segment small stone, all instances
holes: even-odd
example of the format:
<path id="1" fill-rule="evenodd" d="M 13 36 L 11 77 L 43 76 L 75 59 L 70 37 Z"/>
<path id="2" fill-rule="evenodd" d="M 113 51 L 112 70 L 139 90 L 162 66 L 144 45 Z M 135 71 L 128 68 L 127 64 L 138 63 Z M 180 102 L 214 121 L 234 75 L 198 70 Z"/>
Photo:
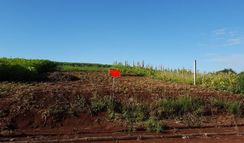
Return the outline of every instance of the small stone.
<path id="1" fill-rule="evenodd" d="M 189 136 L 182 136 L 182 139 L 189 139 Z"/>

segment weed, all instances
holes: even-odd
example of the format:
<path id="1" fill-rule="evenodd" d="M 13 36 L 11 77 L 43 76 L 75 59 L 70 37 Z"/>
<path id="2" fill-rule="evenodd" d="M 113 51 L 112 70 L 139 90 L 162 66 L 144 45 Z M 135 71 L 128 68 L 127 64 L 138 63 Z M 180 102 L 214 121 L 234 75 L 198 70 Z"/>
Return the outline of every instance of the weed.
<path id="1" fill-rule="evenodd" d="M 69 108 L 67 105 L 56 105 L 54 106 L 50 108 L 49 107 L 48 114 L 47 116 L 52 118 L 55 123 L 58 122 L 63 121 L 66 117 L 70 115 Z"/>
<path id="2" fill-rule="evenodd" d="M 143 121 L 148 118 L 149 114 L 148 110 L 147 109 L 144 105 L 137 103 L 131 103 L 131 104 L 124 106 L 123 105 L 122 113 L 124 118 L 129 122 L 139 122 Z"/>
<path id="3" fill-rule="evenodd" d="M 86 106 L 87 106 L 86 103 L 87 105 L 86 100 L 84 97 L 85 96 L 79 95 L 76 97 L 76 101 L 75 99 L 73 106 L 71 103 L 70 107 L 71 105 L 71 113 L 72 111 L 75 116 L 79 116 L 80 113 L 85 112 Z"/>
<path id="4" fill-rule="evenodd" d="M 106 104 L 103 99 L 103 98 L 100 97 L 96 95 L 94 95 L 91 99 L 91 108 L 92 114 L 97 114 L 97 113 L 106 111 Z"/>
<path id="5" fill-rule="evenodd" d="M 204 108 L 204 104 L 202 100 L 198 98 L 189 96 L 180 96 L 176 98 L 168 98 L 162 99 L 157 103 L 156 108 L 157 112 L 157 116 L 160 118 L 169 118 L 182 115 L 190 112 L 191 113 L 201 114 L 203 112 Z"/>
<path id="6" fill-rule="evenodd" d="M 181 115 L 188 112 L 194 112 L 201 113 L 203 109 L 203 102 L 200 98 L 189 96 L 179 96 L 177 100 L 178 108 L 178 113 Z"/>
<path id="7" fill-rule="evenodd" d="M 168 99 L 164 99 L 160 100 L 158 104 L 159 104 L 159 105 L 158 111 L 159 117 L 169 117 L 176 113 L 177 110 L 179 110 L 179 107 L 177 102 L 175 101 L 177 100 L 166 98 Z"/>
<path id="8" fill-rule="evenodd" d="M 149 114 L 149 112 L 148 112 L 146 107 L 141 104 L 137 103 L 131 103 L 128 105 L 126 105 L 122 107 L 122 115 L 124 119 L 125 119 L 129 126 L 128 125 L 129 131 L 135 131 L 134 124 L 144 121 L 148 118 Z"/>
<path id="9" fill-rule="evenodd" d="M 220 109 L 220 110 L 225 108 L 225 104 L 226 104 L 224 100 L 223 99 L 219 99 L 213 98 L 211 100 L 210 98 L 210 103 L 212 107 L 219 109 Z"/>
<path id="10" fill-rule="evenodd" d="M 234 115 L 240 115 L 241 111 L 241 105 L 239 101 L 227 101 L 225 105 L 225 109 L 228 110 L 226 111 Z"/>
<path id="11" fill-rule="evenodd" d="M 218 109 L 219 110 L 223 110 L 229 113 L 236 115 L 240 115 L 241 113 L 241 103 L 238 101 L 229 101 L 225 99 L 211 99 L 211 104 L 213 107 Z"/>
<path id="12" fill-rule="evenodd" d="M 111 114 L 115 112 L 121 112 L 121 105 L 114 97 L 110 96 L 98 97 L 100 96 L 94 95 L 91 99 L 91 109 L 93 114 L 96 114 L 100 112 L 104 112 L 108 111 Z"/>
<path id="13" fill-rule="evenodd" d="M 155 132 L 161 132 L 165 129 L 163 127 L 157 119 L 153 117 L 151 117 L 144 123 L 146 124 L 144 124 L 146 129 L 148 130 L 146 131 Z"/>
<path id="14" fill-rule="evenodd" d="M 240 72 L 242 73 L 238 74 L 238 79 L 237 88 L 240 93 L 244 93 L 244 72 Z"/>

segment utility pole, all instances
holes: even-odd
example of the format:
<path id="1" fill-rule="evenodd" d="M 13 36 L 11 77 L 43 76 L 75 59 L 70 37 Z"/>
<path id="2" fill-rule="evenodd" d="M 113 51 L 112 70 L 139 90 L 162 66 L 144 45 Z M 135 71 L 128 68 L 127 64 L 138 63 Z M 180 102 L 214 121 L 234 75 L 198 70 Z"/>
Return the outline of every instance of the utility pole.
<path id="1" fill-rule="evenodd" d="M 196 80 L 197 68 L 197 62 L 198 61 L 194 60 L 194 85 L 196 85 Z"/>

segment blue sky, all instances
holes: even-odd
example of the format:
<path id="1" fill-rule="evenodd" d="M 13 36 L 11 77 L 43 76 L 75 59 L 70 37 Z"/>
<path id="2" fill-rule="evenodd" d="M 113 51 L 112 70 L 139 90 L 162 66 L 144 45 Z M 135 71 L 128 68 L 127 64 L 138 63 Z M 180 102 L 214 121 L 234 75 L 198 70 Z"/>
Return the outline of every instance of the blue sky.
<path id="1" fill-rule="evenodd" d="M 242 0 L 0 0 L 0 57 L 13 57 L 34 58 L 49 59 L 58 61 L 62 61 L 111 64 L 115 61 L 140 61 L 144 60 L 146 64 L 158 65 L 162 65 L 167 68 L 192 68 L 194 59 L 198 60 L 198 70 L 202 71 L 213 71 L 225 68 L 232 68 L 237 71 L 244 71 L 244 1 Z"/>

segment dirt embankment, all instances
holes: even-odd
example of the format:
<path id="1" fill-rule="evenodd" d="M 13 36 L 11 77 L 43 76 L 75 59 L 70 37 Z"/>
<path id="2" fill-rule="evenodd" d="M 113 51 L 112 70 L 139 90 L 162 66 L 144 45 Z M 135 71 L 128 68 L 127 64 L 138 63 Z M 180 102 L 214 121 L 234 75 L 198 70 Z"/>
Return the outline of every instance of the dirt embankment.
<path id="1" fill-rule="evenodd" d="M 0 83 L 0 126 L 1 132 L 0 136 L 7 138 L 12 137 L 16 137 L 20 137 L 35 136 L 42 137 L 63 136 L 67 135 L 71 137 L 76 137 L 99 136 L 115 134 L 122 135 L 127 134 L 128 128 L 128 122 L 123 121 L 121 115 L 114 114 L 112 120 L 107 112 L 100 112 L 96 114 L 84 105 L 84 108 L 80 108 L 86 100 L 90 104 L 90 99 L 95 95 L 102 97 L 105 96 L 111 96 L 117 99 L 122 103 L 126 104 L 134 101 L 148 105 L 162 98 L 169 97 L 176 97 L 184 95 L 196 96 L 207 100 L 213 97 L 222 99 L 235 100 L 243 102 L 242 96 L 232 94 L 225 92 L 221 92 L 190 85 L 166 83 L 158 80 L 154 80 L 148 77 L 135 77 L 131 76 L 118 78 L 115 83 L 115 88 L 112 90 L 112 79 L 106 74 L 99 72 L 80 72 L 64 73 L 59 72 L 55 73 L 51 73 L 45 81 L 41 82 L 19 83 L 4 82 Z M 196 122 L 202 122 L 194 126 L 201 128 L 207 127 L 211 128 L 220 127 L 234 127 L 238 125 L 244 125 L 244 119 L 227 114 L 219 114 L 207 116 L 201 116 L 201 120 L 195 118 L 190 115 L 185 118 L 166 119 L 161 121 L 167 128 L 170 134 L 181 133 L 181 129 L 189 128 L 190 125 Z M 135 132 L 135 134 L 142 134 L 147 133 L 139 124 L 135 129 L 142 132 Z"/>

